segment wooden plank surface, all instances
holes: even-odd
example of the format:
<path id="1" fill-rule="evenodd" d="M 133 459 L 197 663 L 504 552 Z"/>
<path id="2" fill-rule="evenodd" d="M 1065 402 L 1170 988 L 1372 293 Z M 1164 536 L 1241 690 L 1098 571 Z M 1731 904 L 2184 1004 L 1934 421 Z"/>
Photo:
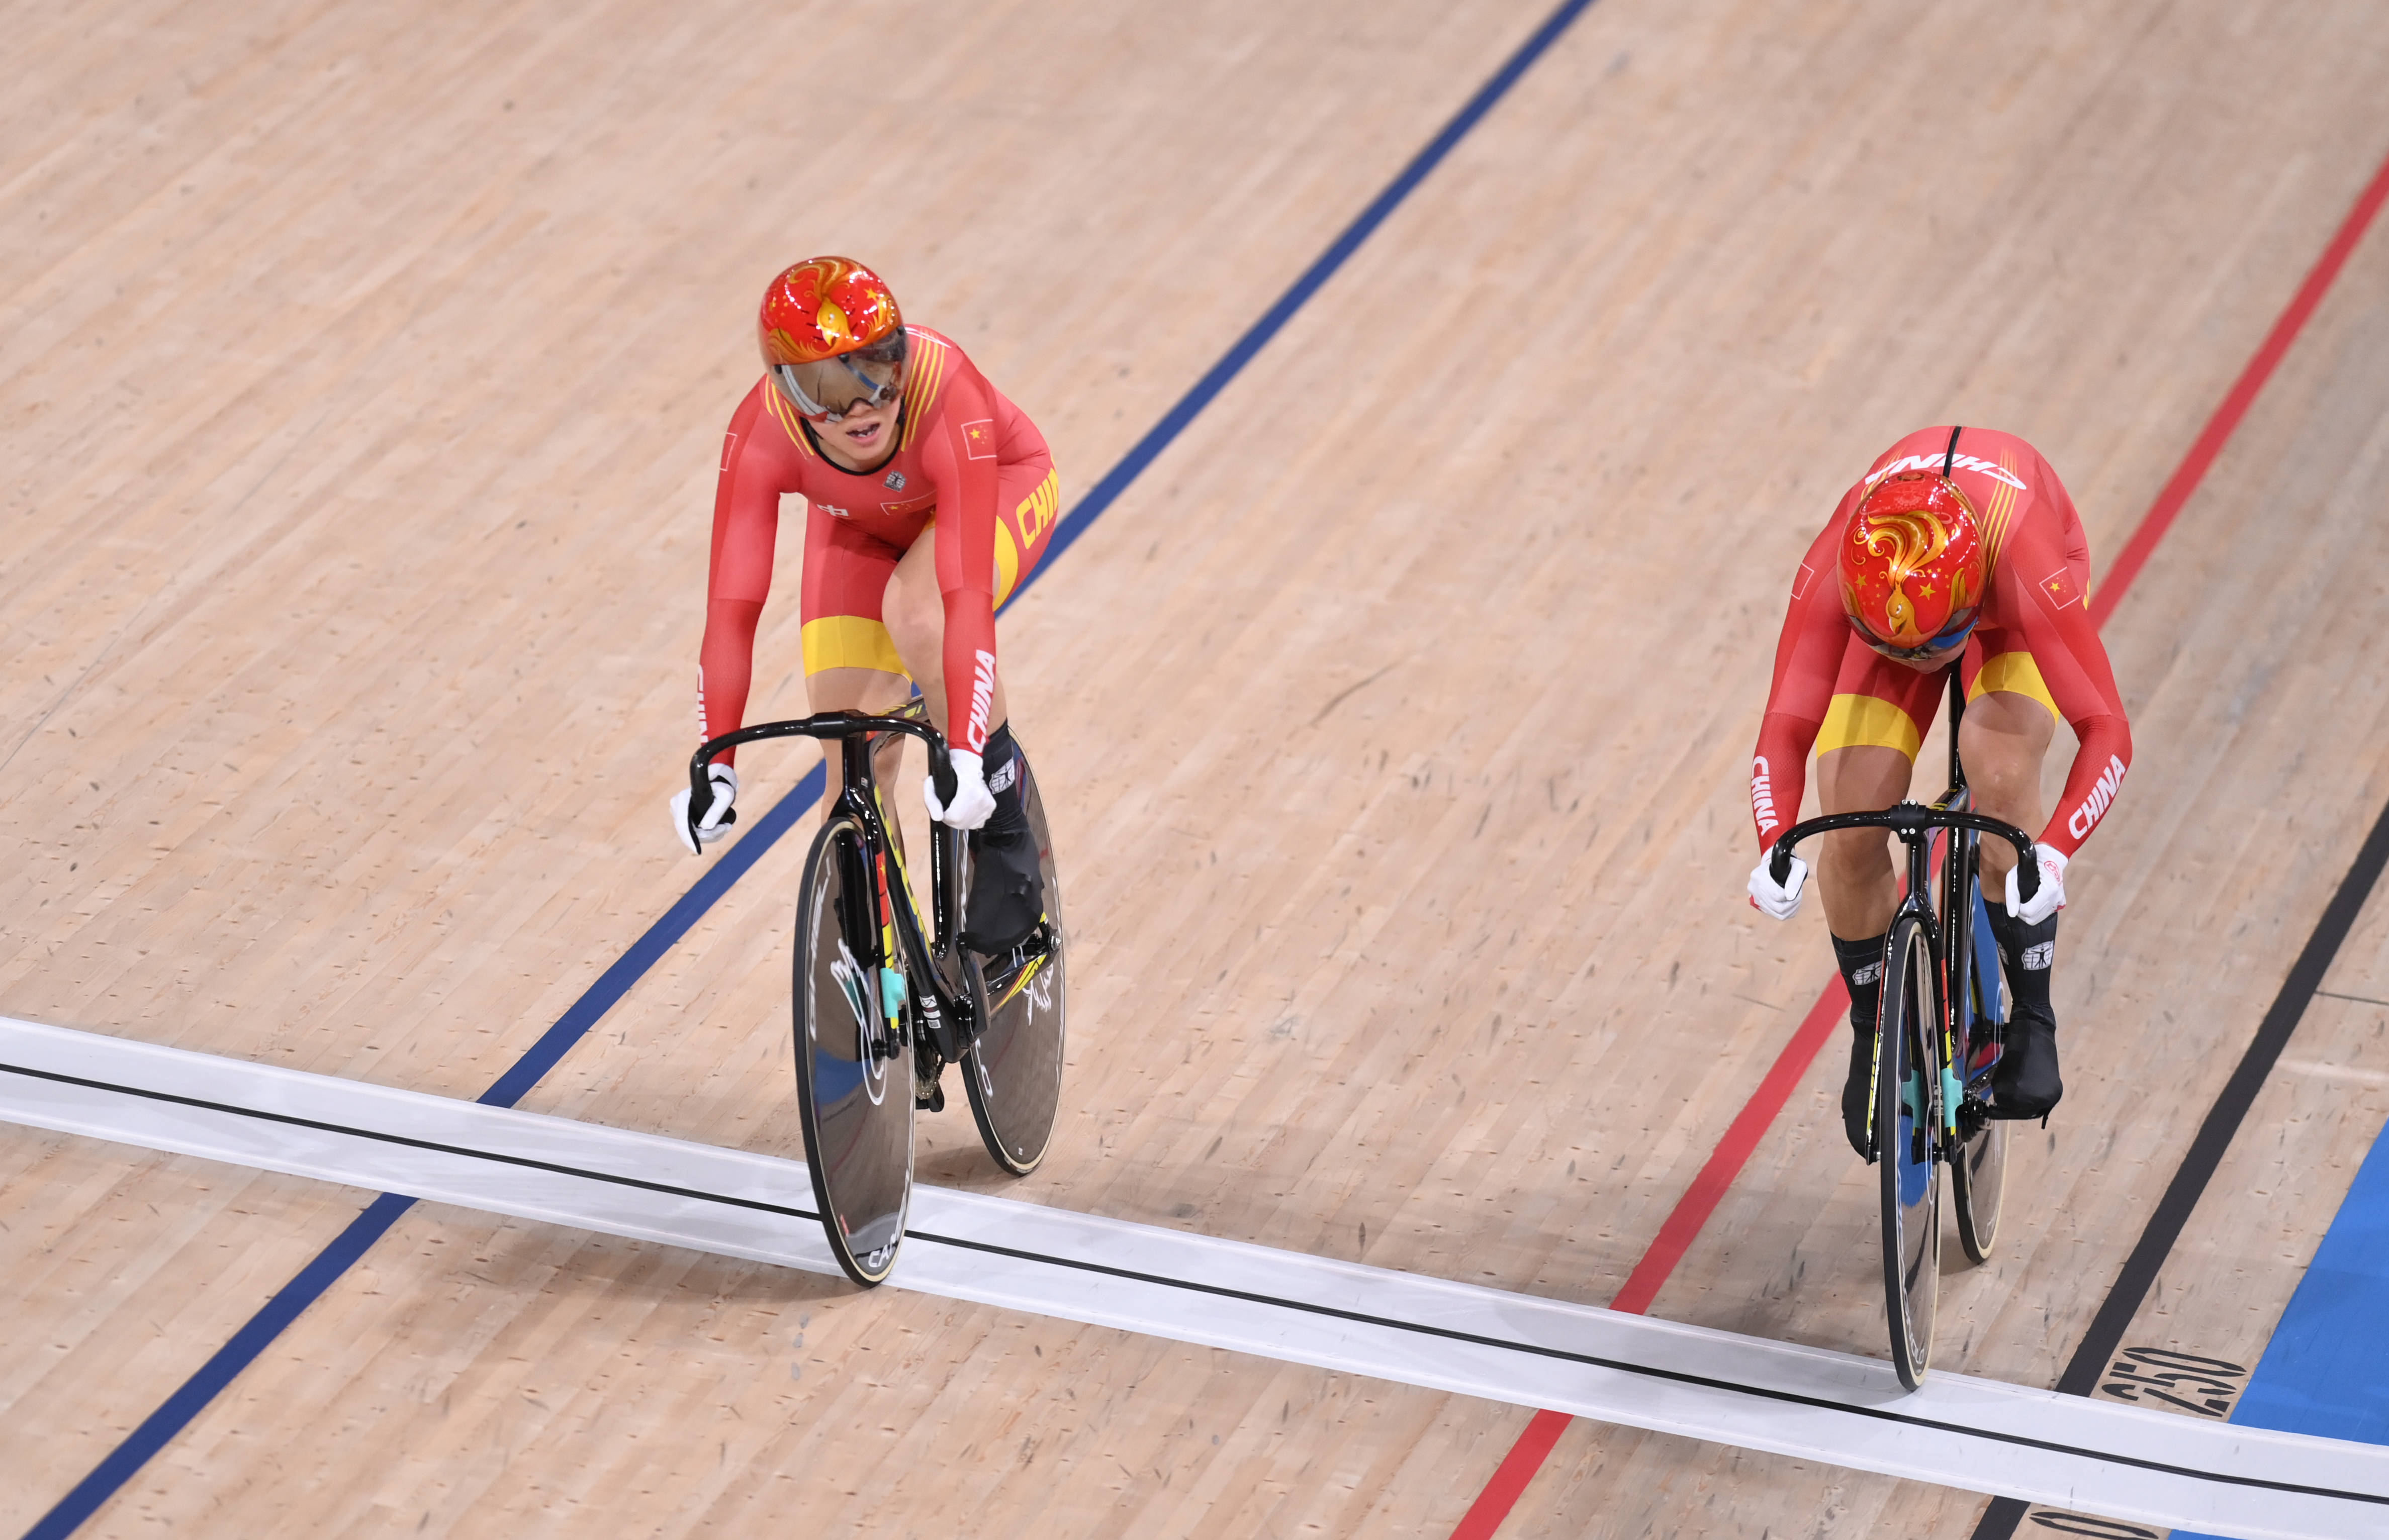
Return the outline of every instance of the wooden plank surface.
<path id="1" fill-rule="evenodd" d="M 1951 416 L 2022 431 L 2066 475 L 2100 554 L 2117 547 L 2373 168 L 2389 56 L 2360 8 L 2255 17 L 2142 3 L 1938 12 L 1603 0 L 1003 627 L 1006 678 L 1058 826 L 1079 951 L 1065 1132 L 1028 1199 L 1578 1299 L 1609 1298 L 1827 974 L 1820 921 L 1772 927 L 1744 907 L 1744 774 L 1789 568 L 1842 484 L 1898 432 Z M 129 6 L 27 28 L 0 191 L 23 235 L 0 251 L 11 548 L 0 571 L 7 863 L 0 867 L 0 1010 L 457 1096 L 478 1094 L 692 879 L 661 813 L 685 750 L 716 435 L 752 372 L 747 307 L 773 268 L 815 248 L 872 259 L 1046 428 L 1074 497 L 1163 412 L 1541 18 L 1531 6 L 1284 10 L 1214 2 L 1156 22 L 1091 8 L 369 10 L 289 7 L 212 17 Z M 1514 1409 L 429 1207 L 415 1212 L 91 1527 L 112 1535 L 162 1521 L 260 1534 L 824 1531 L 1220 1534 L 1447 1533 L 1524 1420 Z M 2379 685 L 2382 247 L 2375 239 L 2110 630 L 2140 748 L 2131 786 L 2078 872 L 2063 947 L 2070 1102 L 2017 1163 L 2037 1203 L 1990 1269 L 1949 1279 L 1948 1362 L 2046 1383 L 2342 868 L 2319 834 L 2388 797 Z M 0 1331 L 0 1460 L 41 1479 L 0 1496 L 0 1521 L 29 1522 L 354 1208 L 320 1190 L 13 1130 L 1 1268 L 31 1303 Z M 797 839 L 770 854 L 529 1101 L 541 1112 L 790 1151 L 784 989 Z M 1655 1307 L 1680 1318 L 1874 1352 L 1869 1190 L 1831 1122 L 1831 1051 Z M 1965 1532 L 1978 1502 L 1885 1480 L 1579 1424 L 1509 1533 Z M 757 713 L 799 710 L 791 541 L 759 654 Z M 924 1120 L 926 1179 L 997 1187 L 961 1111 Z M 756 806 L 808 766 L 795 751 L 745 766 Z M 2361 1151 L 2347 1119 L 2315 1140 L 2318 1174 Z"/>

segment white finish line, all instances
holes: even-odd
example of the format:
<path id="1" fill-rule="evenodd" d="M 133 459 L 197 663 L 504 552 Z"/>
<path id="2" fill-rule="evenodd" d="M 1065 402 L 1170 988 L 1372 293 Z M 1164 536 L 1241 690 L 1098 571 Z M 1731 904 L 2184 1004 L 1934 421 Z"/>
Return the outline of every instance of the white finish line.
<path id="1" fill-rule="evenodd" d="M 2074 1509 L 2258 1540 L 2389 1536 L 2389 1448 L 2222 1424 L 1936 1371 L 1920 1393 L 1903 1395 L 1887 1362 L 922 1185 L 900 1264 L 888 1286 Z M 834 1275 L 801 1163 L 0 1017 L 0 1120 Z"/>

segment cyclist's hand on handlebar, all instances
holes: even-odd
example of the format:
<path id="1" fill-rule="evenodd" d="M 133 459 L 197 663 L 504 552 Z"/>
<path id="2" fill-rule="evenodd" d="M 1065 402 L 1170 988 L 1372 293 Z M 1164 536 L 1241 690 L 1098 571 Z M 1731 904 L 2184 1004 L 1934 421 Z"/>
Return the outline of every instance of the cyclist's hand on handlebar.
<path id="1" fill-rule="evenodd" d="M 1803 898 L 1808 872 L 1808 864 L 1795 855 L 1790 859 L 1790 873 L 1786 883 L 1778 885 L 1770 870 L 1770 858 L 1763 858 L 1753 872 L 1748 884 L 1748 892 L 1755 906 L 1777 920 L 1788 920 L 1795 913 Z"/>
<path id="2" fill-rule="evenodd" d="M 2007 874 L 2005 895 L 2009 914 L 2026 924 L 2038 924 L 2065 905 L 2063 879 L 2069 858 L 2045 844 L 2036 844 L 2034 847 L 2040 885 L 2030 901 L 2021 900 L 2017 872 L 2012 868 Z"/>
<path id="3" fill-rule="evenodd" d="M 672 798 L 672 810 L 675 832 L 690 854 L 702 854 L 702 846 L 720 840 L 736 820 L 733 808 L 739 784 L 734 768 L 722 762 L 708 765 L 707 775 L 712 795 L 709 806 L 691 813 L 691 789 L 683 787 Z"/>
<path id="4" fill-rule="evenodd" d="M 924 798 L 931 817 L 957 830 L 969 831 L 979 829 L 995 809 L 994 797 L 985 784 L 982 755 L 957 750 L 951 752 L 950 757 L 956 780 L 956 789 L 951 804 L 941 804 L 936 789 L 934 775 L 924 778 Z"/>

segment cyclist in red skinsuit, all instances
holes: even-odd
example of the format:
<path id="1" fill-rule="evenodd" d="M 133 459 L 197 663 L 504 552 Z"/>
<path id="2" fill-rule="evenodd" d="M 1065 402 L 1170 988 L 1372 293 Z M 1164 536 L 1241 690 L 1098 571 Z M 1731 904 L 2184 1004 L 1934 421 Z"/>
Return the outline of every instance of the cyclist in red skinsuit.
<path id="1" fill-rule="evenodd" d="M 952 341 L 922 326 L 906 327 L 911 353 L 893 453 L 862 472 L 850 471 L 822 453 L 819 436 L 767 381 L 759 381 L 735 412 L 727 432 L 717 493 L 700 681 L 700 731 L 716 736 L 739 727 L 750 684 L 753 636 L 771 582 L 781 496 L 800 493 L 808 503 L 802 608 L 806 672 L 851 668 L 904 675 L 911 661 L 944 688 L 931 707 L 957 748 L 979 754 L 1004 714 L 993 709 L 993 684 L 996 649 L 993 610 L 1041 556 L 1058 514 L 1058 481 L 1046 443 L 1024 413 L 995 390 Z M 936 584 L 942 600 L 943 643 L 933 657 L 902 656 L 883 617 L 884 596 L 899 562 L 926 532 L 933 533 Z"/>
<path id="2" fill-rule="evenodd" d="M 1058 478 L 1042 437 L 945 336 L 904 324 L 878 276 L 846 258 L 816 258 L 783 272 L 767 293 L 760 325 L 767 372 L 735 413 L 725 440 L 715 506 L 698 697 L 699 735 L 718 737 L 741 726 L 751 684 L 753 640 L 771 581 L 782 496 L 794 492 L 807 500 L 801 640 L 811 710 L 885 709 L 904 700 L 915 680 L 952 749 L 958 783 L 951 806 L 926 789 L 933 816 L 971 833 L 975 859 L 965 939 L 990 955 L 1020 941 L 1042 915 L 1037 863 L 1022 807 L 1005 693 L 997 667 L 993 612 L 1042 556 L 1059 515 Z M 674 798 L 676 828 L 693 851 L 727 832 L 737 783 L 728 751 L 711 764 L 712 807 L 689 808 L 685 792 Z M 833 783 L 838 773 L 838 746 L 826 744 Z"/>
<path id="3" fill-rule="evenodd" d="M 1991 906 L 2018 1025 L 1994 1087 L 2000 1116 L 2043 1116 L 2061 1096 L 2048 983 L 2064 866 L 2110 806 L 2132 759 L 2128 722 L 2088 606 L 2089 552 L 2074 505 L 2056 474 L 2026 441 L 1988 429 L 1925 428 L 1896 443 L 1844 497 L 1796 572 L 1753 764 L 1753 824 L 1763 850 L 1797 819 L 1808 748 L 1818 749 L 1820 798 L 1825 813 L 1882 809 L 1908 795 L 1914 756 L 1936 712 L 1948 668 L 1958 667 L 1969 704 L 1959 742 L 1977 810 L 2027 829 L 2041 825 L 2037 850 L 2045 892 L 2028 906 L 2014 897 L 2012 848 L 1985 840 L 1981 858 L 1987 884 L 2007 878 L 2011 904 Z M 1980 534 L 1978 607 L 1938 636 L 1926 630 L 1893 648 L 1870 636 L 1849 606 L 1851 519 L 1897 480 L 1939 479 L 1945 466 Z M 1898 888 L 1884 834 L 1850 830 L 1823 837 L 1818 878 L 1835 949 L 1852 997 L 1852 1075 L 1843 1103 L 1852 1144 L 1864 1153 L 1866 1065 L 1871 1059 L 1884 935 Z M 2080 740 L 2063 797 L 2042 827 L 2039 765 L 2062 715 Z M 1762 861 L 1751 883 L 1754 901 L 1782 919 L 1797 906 L 1805 867 L 1779 889 Z"/>

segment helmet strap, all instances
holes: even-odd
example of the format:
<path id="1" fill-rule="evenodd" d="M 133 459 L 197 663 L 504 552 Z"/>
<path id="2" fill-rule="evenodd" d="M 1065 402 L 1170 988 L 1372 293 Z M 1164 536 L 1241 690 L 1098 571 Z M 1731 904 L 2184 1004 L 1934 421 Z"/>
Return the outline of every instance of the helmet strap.
<path id="1" fill-rule="evenodd" d="M 1946 480 L 1951 477 L 1955 452 L 1962 427 L 1954 426 L 1946 451 L 1942 478 Z"/>

